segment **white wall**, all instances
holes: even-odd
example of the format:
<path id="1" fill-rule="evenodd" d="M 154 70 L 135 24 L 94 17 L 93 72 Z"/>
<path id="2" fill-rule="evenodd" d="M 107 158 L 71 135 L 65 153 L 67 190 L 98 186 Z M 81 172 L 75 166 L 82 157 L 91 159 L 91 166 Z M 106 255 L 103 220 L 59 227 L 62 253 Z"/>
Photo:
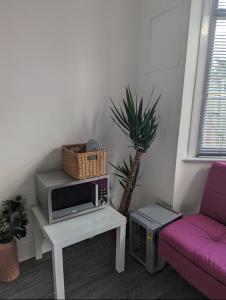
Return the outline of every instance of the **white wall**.
<path id="1" fill-rule="evenodd" d="M 121 150 L 125 143 L 124 138 L 118 130 L 113 126 L 109 116 L 109 96 L 117 101 L 121 100 L 126 83 L 135 84 L 137 45 L 137 0 L 132 0 L 0 0 L 0 35 L 1 39 L 0 54 L 0 138 L 1 142 L 0 169 L 0 202 L 20 192 L 27 200 L 28 209 L 36 203 L 34 184 L 34 174 L 38 171 L 61 167 L 61 160 L 59 147 L 63 144 L 86 141 L 93 136 L 108 150 L 108 160 L 117 161 L 123 151 Z M 29 227 L 29 235 L 19 243 L 19 253 L 21 261 L 33 254 L 32 234 Z"/>
<path id="2" fill-rule="evenodd" d="M 138 88 L 138 94 L 148 97 L 154 84 L 156 88 L 156 95 L 163 94 L 158 108 L 160 124 L 156 140 L 150 152 L 143 157 L 142 166 L 144 173 L 141 181 L 142 187 L 137 189 L 133 198 L 132 207 L 137 207 L 145 203 L 158 199 L 172 205 L 175 166 L 185 58 L 190 0 L 33 0 L 0 0 L 0 34 L 1 38 L 0 59 L 0 133 L 2 149 L 0 159 L 0 201 L 19 193 L 27 198 L 29 208 L 36 203 L 34 184 L 34 175 L 37 171 L 60 167 L 61 163 L 59 146 L 66 143 L 86 141 L 90 137 L 97 138 L 108 151 L 108 160 L 114 162 L 127 157 L 128 150 L 126 141 L 119 129 L 112 125 L 109 115 L 109 96 L 117 101 L 121 100 L 126 83 Z M 21 261 L 33 255 L 33 238 L 30 228 L 28 236 L 19 242 L 19 253 Z M 114 199 L 119 199 L 121 190 L 113 177 Z"/>
<path id="3" fill-rule="evenodd" d="M 186 52 L 187 36 L 190 6 L 190 0 L 141 0 L 141 21 L 139 37 L 139 55 L 138 82 L 139 90 L 147 97 L 149 96 L 153 86 L 155 86 L 155 95 L 162 94 L 162 97 L 158 105 L 159 121 L 159 127 L 156 139 L 151 148 L 151 152 L 144 155 L 142 162 L 142 169 L 144 173 L 141 181 L 142 187 L 136 189 L 132 204 L 136 207 L 154 200 L 160 200 L 172 205 L 176 155 L 180 116 L 184 69 Z"/>

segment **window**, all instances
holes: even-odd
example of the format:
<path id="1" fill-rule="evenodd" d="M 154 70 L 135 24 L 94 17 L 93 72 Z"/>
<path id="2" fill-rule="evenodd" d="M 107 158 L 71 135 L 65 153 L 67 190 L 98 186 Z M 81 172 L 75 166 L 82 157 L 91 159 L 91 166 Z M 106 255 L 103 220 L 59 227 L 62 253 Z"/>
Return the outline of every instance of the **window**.
<path id="1" fill-rule="evenodd" d="M 198 151 L 198 156 L 226 156 L 226 0 L 213 0 L 213 12 L 211 18 L 209 32 L 208 50 L 207 57 L 205 76 L 203 92 L 202 96 L 203 100 L 201 111 L 199 140 Z"/>

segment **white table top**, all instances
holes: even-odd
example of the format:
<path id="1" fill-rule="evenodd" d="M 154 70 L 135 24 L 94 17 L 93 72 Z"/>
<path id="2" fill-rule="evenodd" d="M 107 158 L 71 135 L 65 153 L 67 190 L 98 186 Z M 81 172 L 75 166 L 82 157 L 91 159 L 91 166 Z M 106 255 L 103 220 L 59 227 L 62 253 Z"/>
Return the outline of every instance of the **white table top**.
<path id="1" fill-rule="evenodd" d="M 62 248 L 86 239 L 115 228 L 126 224 L 126 218 L 113 208 L 109 206 L 99 210 L 79 216 L 53 224 L 49 224 L 43 214 L 39 206 L 32 207 L 32 211 L 41 229 L 53 245 L 58 245 L 62 246 Z"/>

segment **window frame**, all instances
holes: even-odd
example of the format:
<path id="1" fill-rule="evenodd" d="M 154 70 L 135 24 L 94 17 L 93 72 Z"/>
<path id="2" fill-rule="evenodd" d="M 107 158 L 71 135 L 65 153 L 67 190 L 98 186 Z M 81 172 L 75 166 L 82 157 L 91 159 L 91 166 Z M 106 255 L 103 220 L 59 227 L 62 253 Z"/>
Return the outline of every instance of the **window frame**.
<path id="1" fill-rule="evenodd" d="M 207 5 L 207 1 L 203 2 L 202 28 L 208 26 L 208 35 L 205 40 L 205 64 L 197 67 L 197 77 L 200 70 L 200 68 L 204 69 L 203 80 L 201 87 L 201 100 L 200 98 L 201 104 L 199 118 L 199 122 L 197 138 L 196 155 L 194 155 L 198 158 L 206 158 L 210 157 L 217 158 L 226 157 L 226 149 L 219 151 L 214 152 L 212 151 L 204 153 L 201 152 L 202 145 L 201 136 L 204 130 L 204 123 L 203 119 L 207 99 L 208 83 L 208 73 L 213 53 L 212 42 L 215 37 L 215 33 L 218 17 L 222 16 L 226 20 L 226 9 L 222 8 L 218 9 L 219 0 L 211 0 Z M 202 40 L 203 38 L 200 32 L 200 47 L 203 42 Z M 196 81 L 195 85 L 195 89 L 197 89 L 197 84 L 201 84 Z M 203 50 L 199 49 L 200 54 L 202 55 Z M 208 25 L 205 19 L 205 18 L 208 18 Z"/>
<path id="2" fill-rule="evenodd" d="M 205 166 L 217 160 L 226 161 L 226 157 L 197 157 L 197 153 L 198 133 L 200 117 L 201 101 L 201 93 L 199 93 L 201 84 L 203 79 L 202 72 L 196 70 L 204 70 L 204 68 L 200 68 L 200 65 L 204 65 L 204 57 L 200 56 L 200 52 L 205 53 L 205 42 L 207 39 L 207 35 L 205 31 L 205 21 L 208 23 L 210 15 L 212 0 L 191 0 L 187 45 L 186 57 L 183 82 L 182 97 L 178 138 L 176 158 L 176 173 L 180 174 L 180 170 L 184 168 L 184 164 L 190 165 L 188 170 L 195 168 L 197 168 L 196 165 L 200 165 Z M 200 85 L 196 83 L 200 81 Z"/>
<path id="3" fill-rule="evenodd" d="M 213 10 L 213 2 L 216 0 L 201 0 L 202 4 L 200 8 L 200 25 L 197 30 L 197 23 L 193 30 L 199 31 L 195 41 L 194 45 L 191 45 L 191 41 L 188 41 L 187 56 L 186 61 L 190 58 L 195 65 L 195 76 L 192 94 L 193 93 L 191 105 L 190 125 L 188 141 L 187 149 L 187 153 L 184 159 L 190 161 L 194 159 L 196 161 L 200 160 L 204 157 L 198 157 L 199 148 L 200 128 L 200 123 L 201 113 L 203 102 L 203 91 L 206 73 L 206 65 L 208 52 L 209 40 L 209 28 L 212 16 Z M 188 83 L 189 77 L 187 80 L 185 77 L 184 85 L 184 89 L 187 84 L 190 89 L 192 84 Z M 185 70 L 185 74 L 190 71 L 191 66 L 186 63 Z M 191 23 L 193 18 L 198 18 L 198 16 L 194 16 L 190 15 L 190 21 Z M 193 24 L 190 24 L 189 27 L 194 26 Z M 185 96 L 183 94 L 183 99 Z M 196 45 L 197 51 L 195 48 Z"/>

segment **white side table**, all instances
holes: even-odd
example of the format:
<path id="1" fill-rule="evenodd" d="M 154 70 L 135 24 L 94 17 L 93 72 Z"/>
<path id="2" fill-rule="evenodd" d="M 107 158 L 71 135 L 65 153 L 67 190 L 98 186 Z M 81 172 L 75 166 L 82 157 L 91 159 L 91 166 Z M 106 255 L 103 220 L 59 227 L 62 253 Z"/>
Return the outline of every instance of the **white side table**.
<path id="1" fill-rule="evenodd" d="M 100 210 L 63 221 L 53 224 L 48 224 L 48 223 L 39 207 L 35 205 L 32 209 L 34 218 L 33 219 L 34 224 L 33 228 L 34 232 L 35 242 L 36 259 L 42 258 L 42 233 L 50 241 L 52 248 L 52 263 L 53 267 L 54 289 L 56 299 L 65 299 L 64 277 L 62 249 L 66 247 L 112 229 L 117 228 L 116 243 L 116 256 L 115 265 L 116 271 L 120 273 L 124 271 L 125 253 L 126 218 L 110 206 Z"/>

